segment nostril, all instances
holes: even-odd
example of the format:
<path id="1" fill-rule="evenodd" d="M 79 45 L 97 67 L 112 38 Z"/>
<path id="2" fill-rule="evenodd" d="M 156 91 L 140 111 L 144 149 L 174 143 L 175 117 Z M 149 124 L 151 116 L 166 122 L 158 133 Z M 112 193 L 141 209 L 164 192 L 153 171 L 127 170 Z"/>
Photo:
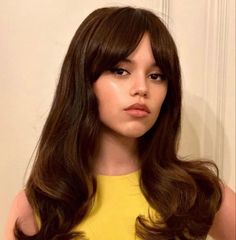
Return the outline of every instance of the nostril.
<path id="1" fill-rule="evenodd" d="M 143 89 L 139 88 L 140 89 L 135 89 L 131 90 L 131 95 L 133 96 L 138 95 L 143 97 L 147 97 L 148 93 L 147 89 Z"/>

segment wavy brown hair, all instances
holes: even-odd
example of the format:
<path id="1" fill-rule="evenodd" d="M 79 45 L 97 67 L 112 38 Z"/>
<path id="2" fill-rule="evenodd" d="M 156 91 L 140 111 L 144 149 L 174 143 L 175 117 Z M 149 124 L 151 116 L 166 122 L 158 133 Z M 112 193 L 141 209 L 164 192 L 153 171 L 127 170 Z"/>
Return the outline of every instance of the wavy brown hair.
<path id="1" fill-rule="evenodd" d="M 74 35 L 63 63 L 59 80 L 50 112 L 43 129 L 40 139 L 34 164 L 26 186 L 26 195 L 34 211 L 40 218 L 41 226 L 38 232 L 33 236 L 26 236 L 20 228 L 20 219 L 15 223 L 15 237 L 20 240 L 39 239 L 61 240 L 68 239 L 84 239 L 86 235 L 82 232 L 73 232 L 72 229 L 84 219 L 92 208 L 97 186 L 93 160 L 98 149 L 100 126 L 97 100 L 92 90 L 93 84 L 103 72 L 114 67 L 117 63 L 130 55 L 138 45 L 144 33 L 149 33 L 153 54 L 156 62 L 168 81 L 167 95 L 165 99 L 158 118 L 153 127 L 138 140 L 141 165 L 140 188 L 151 207 L 159 213 L 162 218 L 146 218 L 137 215 L 135 226 L 137 236 L 144 240 L 181 239 L 205 239 L 213 220 L 215 214 L 219 208 L 222 196 L 217 168 L 214 163 L 203 161 L 183 161 L 177 157 L 177 145 L 181 114 L 181 76 L 178 56 L 175 44 L 169 32 L 161 20 L 154 13 L 145 9 L 126 7 L 110 7 L 95 10 L 84 20 Z"/>

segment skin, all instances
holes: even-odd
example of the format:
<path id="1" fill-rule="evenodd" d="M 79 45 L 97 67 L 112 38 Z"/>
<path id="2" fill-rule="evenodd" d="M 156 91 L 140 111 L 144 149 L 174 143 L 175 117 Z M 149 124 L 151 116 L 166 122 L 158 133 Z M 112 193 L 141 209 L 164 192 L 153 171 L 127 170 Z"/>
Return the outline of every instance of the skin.
<path id="1" fill-rule="evenodd" d="M 223 202 L 221 206 L 219 211 L 215 214 L 214 222 L 210 230 L 209 234 L 216 240 L 235 240 L 236 238 L 236 229 L 235 231 L 236 225 L 236 219 L 235 221 L 236 215 L 236 201 L 235 192 L 233 192 L 233 190 L 226 186 L 223 186 L 222 193 L 223 191 Z"/>
<path id="2" fill-rule="evenodd" d="M 146 34 L 135 51 L 127 58 L 131 61 L 120 62 L 118 67 L 126 69 L 126 71 L 110 71 L 104 72 L 94 84 L 94 91 L 98 99 L 100 118 L 103 124 L 100 146 L 100 150 L 96 158 L 96 171 L 98 174 L 113 175 L 121 175 L 134 171 L 139 168 L 138 163 L 136 143 L 136 139 L 150 129 L 156 120 L 165 97 L 167 89 L 167 82 L 155 80 L 151 79 L 161 72 L 159 68 L 153 64 L 154 60 L 151 49 L 150 42 L 148 35 Z M 216 215 L 212 226 L 210 230 L 210 235 L 216 240 L 235 240 L 235 194 L 228 186 L 223 186 L 223 201 L 219 211 Z M 23 189 L 16 197 L 12 205 L 5 230 L 5 240 L 14 240 L 13 231 L 14 225 L 17 218 L 21 218 L 21 227 L 25 233 L 30 234 L 37 232 L 37 228 L 32 210 L 30 206 Z M 150 114 L 143 118 L 130 116 L 124 109 L 130 105 L 138 102 L 144 103 L 150 108 Z"/>
<path id="3" fill-rule="evenodd" d="M 127 173 L 138 168 L 138 163 L 136 147 L 137 138 L 141 136 L 149 130 L 153 125 L 158 117 L 161 107 L 166 95 L 167 89 L 167 82 L 163 79 L 161 70 L 156 66 L 150 43 L 149 37 L 146 33 L 138 46 L 130 56 L 126 60 L 119 63 L 115 66 L 115 70 L 104 72 L 97 80 L 94 84 L 94 92 L 98 100 L 100 118 L 103 125 L 101 137 L 100 151 L 96 159 L 97 165 L 97 172 L 101 174 L 110 175 L 118 175 Z M 125 109 L 135 103 L 145 104 L 149 108 L 150 112 L 144 117 L 130 115 Z"/>

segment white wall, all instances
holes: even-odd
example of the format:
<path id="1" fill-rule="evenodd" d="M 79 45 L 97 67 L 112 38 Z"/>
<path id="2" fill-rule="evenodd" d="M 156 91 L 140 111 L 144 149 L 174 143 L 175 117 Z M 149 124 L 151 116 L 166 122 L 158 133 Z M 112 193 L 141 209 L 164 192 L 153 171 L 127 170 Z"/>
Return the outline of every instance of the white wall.
<path id="1" fill-rule="evenodd" d="M 30 0 L 17 1 L 11 0 L 0 0 L 0 110 L 0 200 L 1 204 L 0 217 L 0 239 L 10 204 L 15 194 L 23 187 L 25 171 L 36 144 L 51 104 L 61 64 L 72 36 L 80 23 L 91 11 L 98 7 L 110 5 L 129 5 L 148 8 L 160 13 L 164 13 L 164 18 L 169 25 L 178 46 L 183 70 L 184 106 L 183 129 L 180 154 L 195 157 L 208 157 L 215 160 L 220 168 L 222 179 L 235 190 L 235 58 L 235 17 L 233 0 L 204 0 L 195 1 L 183 0 L 144 0 L 140 1 L 130 0 L 116 1 L 94 0 L 81 1 L 75 0 L 34 1 Z"/>

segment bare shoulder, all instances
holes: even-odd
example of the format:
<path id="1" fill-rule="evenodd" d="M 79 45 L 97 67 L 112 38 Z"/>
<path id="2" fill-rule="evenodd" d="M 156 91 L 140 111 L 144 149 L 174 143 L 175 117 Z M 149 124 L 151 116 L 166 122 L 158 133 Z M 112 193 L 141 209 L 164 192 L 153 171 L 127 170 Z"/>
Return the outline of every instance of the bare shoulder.
<path id="1" fill-rule="evenodd" d="M 232 189 L 231 190 L 228 186 L 224 185 L 223 188 L 223 198 L 221 206 L 219 210 L 216 214 L 215 217 L 214 222 L 209 232 L 212 237 L 217 240 L 235 240 L 235 225 L 236 227 L 235 215 L 236 211 L 235 207 L 236 203 L 236 196 Z"/>
<path id="2" fill-rule="evenodd" d="M 6 225 L 5 230 L 5 240 L 15 240 L 14 235 L 13 233 L 16 220 L 18 220 L 21 228 L 24 232 L 25 233 L 31 235 L 37 232 L 37 226 L 35 220 L 34 214 L 32 209 L 27 198 L 26 194 L 24 190 L 22 190 L 15 197 L 11 206 Z"/>

